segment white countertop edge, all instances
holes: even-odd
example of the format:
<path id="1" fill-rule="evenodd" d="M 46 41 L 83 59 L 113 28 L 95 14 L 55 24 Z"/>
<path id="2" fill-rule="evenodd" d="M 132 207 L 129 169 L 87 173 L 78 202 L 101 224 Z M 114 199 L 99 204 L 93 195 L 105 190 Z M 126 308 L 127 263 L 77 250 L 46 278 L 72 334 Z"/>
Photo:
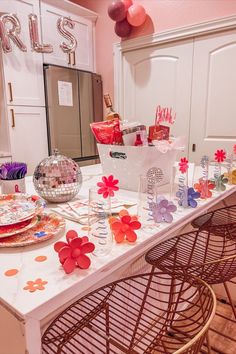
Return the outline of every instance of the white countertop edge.
<path id="1" fill-rule="evenodd" d="M 80 297 L 77 295 L 87 292 L 93 285 L 93 281 L 97 283 L 121 267 L 125 264 L 130 262 L 138 256 L 144 253 L 149 249 L 158 243 L 168 238 L 169 235 L 173 236 L 173 233 L 185 225 L 189 222 L 202 214 L 202 210 L 207 204 L 207 209 L 210 208 L 218 202 L 223 200 L 230 195 L 236 192 L 236 186 L 231 186 L 226 190 L 205 201 L 195 209 L 187 209 L 188 213 L 175 223 L 169 224 L 162 224 L 163 228 L 157 229 L 158 234 L 151 235 L 153 236 L 148 235 L 146 240 L 144 240 L 139 244 L 132 245 L 128 251 L 109 262 L 109 266 L 106 264 L 93 273 L 88 275 L 89 281 L 85 277 L 75 284 L 73 284 L 68 288 L 52 298 L 48 300 L 31 311 L 25 313 L 21 313 L 17 311 L 8 304 L 12 312 L 15 312 L 24 318 L 31 317 L 40 320 L 44 318 L 51 313 L 57 310 L 59 307 L 68 302 L 73 298 Z"/>

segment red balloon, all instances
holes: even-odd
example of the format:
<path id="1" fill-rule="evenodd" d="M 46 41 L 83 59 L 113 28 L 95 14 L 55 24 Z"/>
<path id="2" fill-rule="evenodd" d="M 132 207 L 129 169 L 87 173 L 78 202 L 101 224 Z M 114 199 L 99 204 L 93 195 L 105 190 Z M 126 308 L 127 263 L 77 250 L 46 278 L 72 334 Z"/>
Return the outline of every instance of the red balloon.
<path id="1" fill-rule="evenodd" d="M 114 1 L 109 5 L 108 10 L 108 14 L 111 19 L 115 21 L 122 21 L 126 16 L 126 11 L 125 4 L 121 1 Z"/>
<path id="2" fill-rule="evenodd" d="M 133 1 L 131 0 L 121 0 L 124 4 L 125 6 L 126 12 L 130 6 L 133 5 Z"/>
<path id="3" fill-rule="evenodd" d="M 115 32 L 119 37 L 124 38 L 129 36 L 131 32 L 132 28 L 132 27 L 125 18 L 123 21 L 116 22 L 115 27 Z"/>
<path id="4" fill-rule="evenodd" d="M 127 15 L 127 19 L 129 23 L 133 26 L 138 26 L 142 25 L 145 21 L 146 17 L 146 12 L 143 6 L 134 4 L 128 8 Z"/>

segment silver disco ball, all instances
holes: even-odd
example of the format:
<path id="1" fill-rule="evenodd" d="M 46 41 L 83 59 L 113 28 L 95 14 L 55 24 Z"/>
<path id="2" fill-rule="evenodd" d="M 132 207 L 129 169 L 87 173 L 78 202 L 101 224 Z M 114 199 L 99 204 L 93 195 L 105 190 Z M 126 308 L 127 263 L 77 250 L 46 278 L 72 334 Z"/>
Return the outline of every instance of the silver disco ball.
<path id="1" fill-rule="evenodd" d="M 41 161 L 34 171 L 33 180 L 34 186 L 37 192 L 41 197 L 50 202 L 56 203 L 61 202 L 66 202 L 72 199 L 79 191 L 81 187 L 82 183 L 82 176 L 80 168 L 76 162 L 69 158 L 60 154 L 55 148 L 54 154 L 45 159 Z"/>

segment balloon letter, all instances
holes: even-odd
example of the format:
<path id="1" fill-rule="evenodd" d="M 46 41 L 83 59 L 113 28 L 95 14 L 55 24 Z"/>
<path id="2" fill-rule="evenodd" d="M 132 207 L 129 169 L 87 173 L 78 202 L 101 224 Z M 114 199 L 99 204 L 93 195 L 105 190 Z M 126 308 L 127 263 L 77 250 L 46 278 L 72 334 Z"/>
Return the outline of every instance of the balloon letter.
<path id="1" fill-rule="evenodd" d="M 67 31 L 64 27 L 67 26 L 72 29 L 74 28 L 74 23 L 70 18 L 61 16 L 57 22 L 57 28 L 60 34 L 70 42 L 71 43 L 67 44 L 64 42 L 61 43 L 60 46 L 62 48 L 63 52 L 68 53 L 75 51 L 76 47 L 77 47 L 77 43 L 76 39 L 71 33 Z"/>
<path id="2" fill-rule="evenodd" d="M 31 14 L 28 16 L 29 20 L 29 29 L 31 44 L 32 50 L 39 53 L 51 53 L 53 52 L 53 48 L 52 45 L 48 44 L 41 44 L 39 43 L 38 24 L 37 15 L 33 14 Z"/>
<path id="3" fill-rule="evenodd" d="M 26 52 L 27 50 L 26 46 L 24 44 L 21 40 L 18 35 L 19 35 L 21 31 L 21 27 L 20 22 L 16 15 L 14 14 L 3 14 L 0 18 L 0 37 L 2 45 L 3 51 L 6 53 L 12 52 L 12 48 L 10 43 L 10 39 L 16 44 L 21 51 Z M 11 28 L 7 28 L 6 23 L 11 23 L 12 27 Z"/>

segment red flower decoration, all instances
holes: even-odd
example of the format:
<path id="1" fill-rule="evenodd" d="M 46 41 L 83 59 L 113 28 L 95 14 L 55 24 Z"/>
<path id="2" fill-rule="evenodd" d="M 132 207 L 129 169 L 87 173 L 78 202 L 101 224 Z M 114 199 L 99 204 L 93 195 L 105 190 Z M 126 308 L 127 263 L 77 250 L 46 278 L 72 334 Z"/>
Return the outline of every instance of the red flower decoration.
<path id="1" fill-rule="evenodd" d="M 223 162 L 226 158 L 226 154 L 224 150 L 222 148 L 221 150 L 217 150 L 215 153 L 215 161 L 219 162 L 217 163 Z"/>
<path id="2" fill-rule="evenodd" d="M 184 157 L 185 158 L 181 158 L 179 164 L 179 169 L 181 172 L 182 173 L 186 173 L 189 167 L 188 162 L 188 160 Z"/>
<path id="3" fill-rule="evenodd" d="M 141 223 L 137 220 L 137 216 L 130 216 L 127 210 L 121 210 L 119 214 L 119 218 L 112 217 L 110 220 L 110 226 L 115 238 L 116 242 L 119 243 L 123 242 L 125 239 L 130 242 L 135 242 L 137 238 L 137 234 L 133 231 L 141 228 Z"/>
<path id="4" fill-rule="evenodd" d="M 71 230 L 66 233 L 67 243 L 61 241 L 54 243 L 54 250 L 58 253 L 59 259 L 64 269 L 67 274 L 72 273 L 76 267 L 83 269 L 88 269 L 91 263 L 90 258 L 86 254 L 94 251 L 95 247 L 93 243 L 89 242 L 88 237 L 84 236 L 82 237 L 78 237 L 77 231 Z"/>
<path id="5" fill-rule="evenodd" d="M 102 179 L 103 182 L 99 182 L 98 181 L 97 186 L 101 188 L 98 189 L 98 194 L 103 194 L 103 197 L 106 198 L 109 196 L 113 197 L 114 195 L 114 191 L 118 191 L 119 189 L 120 188 L 116 185 L 120 182 L 116 179 L 115 180 L 113 175 L 111 175 L 107 177 L 103 176 Z"/>
<path id="6" fill-rule="evenodd" d="M 204 181 L 201 177 L 199 180 L 199 183 L 195 183 L 194 186 L 195 190 L 200 193 L 200 198 L 203 199 L 210 198 L 212 195 L 211 189 L 212 191 L 215 187 L 215 184 L 211 182 L 208 180 L 206 185 L 206 181 Z"/>

